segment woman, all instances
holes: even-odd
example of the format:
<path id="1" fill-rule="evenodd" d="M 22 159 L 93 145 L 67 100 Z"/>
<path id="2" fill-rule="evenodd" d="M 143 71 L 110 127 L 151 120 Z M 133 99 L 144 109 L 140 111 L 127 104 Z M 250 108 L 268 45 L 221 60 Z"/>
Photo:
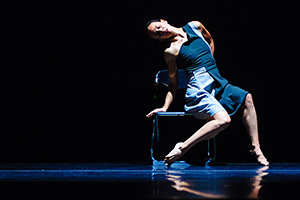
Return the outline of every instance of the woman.
<path id="1" fill-rule="evenodd" d="M 240 88 L 229 84 L 227 80 L 221 77 L 217 67 L 213 56 L 214 52 L 214 42 L 210 34 L 203 25 L 198 21 L 193 21 L 180 28 L 172 26 L 165 20 L 161 19 L 157 19 L 148 22 L 147 26 L 149 37 L 158 40 L 163 40 L 167 41 L 167 46 L 164 51 L 164 59 L 168 66 L 169 76 L 169 88 L 165 100 L 164 106 L 153 110 L 147 116 L 148 118 L 159 112 L 166 112 L 173 100 L 176 94 L 178 82 L 177 71 L 177 67 L 184 68 L 188 76 L 188 82 L 186 94 L 187 103 L 185 107 L 186 112 L 192 113 L 195 118 L 205 120 L 208 122 L 185 141 L 177 143 L 172 151 L 165 157 L 164 161 L 167 165 L 171 165 L 196 144 L 201 141 L 210 139 L 214 137 L 221 131 L 228 127 L 231 121 L 230 117 L 242 106 L 242 117 L 251 141 L 252 145 L 250 153 L 256 157 L 258 162 L 263 165 L 270 165 L 261 150 L 258 135 L 257 117 L 256 112 L 251 94 Z"/>

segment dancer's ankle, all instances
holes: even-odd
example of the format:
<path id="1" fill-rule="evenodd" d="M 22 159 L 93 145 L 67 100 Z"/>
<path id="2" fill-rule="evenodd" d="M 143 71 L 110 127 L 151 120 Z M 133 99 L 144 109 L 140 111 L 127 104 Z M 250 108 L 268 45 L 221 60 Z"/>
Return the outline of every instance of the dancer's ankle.
<path id="1" fill-rule="evenodd" d="M 180 145 L 179 149 L 183 152 L 185 152 L 187 149 L 187 145 L 183 142 L 181 142 Z"/>
<path id="2" fill-rule="evenodd" d="M 260 148 L 260 144 L 259 143 L 255 143 L 253 144 L 252 144 L 251 148 L 253 149 Z"/>

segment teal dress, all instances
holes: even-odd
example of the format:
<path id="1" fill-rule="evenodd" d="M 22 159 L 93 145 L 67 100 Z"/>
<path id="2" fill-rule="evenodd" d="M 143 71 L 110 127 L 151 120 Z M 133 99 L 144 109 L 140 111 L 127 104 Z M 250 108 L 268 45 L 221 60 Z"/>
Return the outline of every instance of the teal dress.
<path id="1" fill-rule="evenodd" d="M 236 112 L 243 102 L 248 92 L 236 86 L 229 84 L 227 80 L 221 76 L 214 59 L 209 45 L 205 40 L 202 34 L 195 26 L 192 21 L 186 25 L 182 27 L 187 34 L 189 40 L 182 44 L 178 55 L 176 61 L 178 68 L 182 68 L 186 71 L 188 78 L 188 82 L 186 94 L 186 98 L 187 102 L 185 106 L 185 110 L 193 114 L 196 118 L 205 119 L 212 116 L 216 113 L 220 111 L 226 110 L 231 117 Z"/>

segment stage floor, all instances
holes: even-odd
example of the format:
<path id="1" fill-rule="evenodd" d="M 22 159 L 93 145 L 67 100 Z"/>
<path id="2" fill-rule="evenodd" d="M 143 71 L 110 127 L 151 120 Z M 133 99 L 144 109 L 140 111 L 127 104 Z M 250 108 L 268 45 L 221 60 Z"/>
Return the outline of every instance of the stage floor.
<path id="1" fill-rule="evenodd" d="M 56 197 L 62 198 L 107 199 L 178 199 L 238 198 L 241 199 L 252 198 L 289 199 L 300 196 L 300 163 L 271 163 L 271 165 L 265 167 L 254 164 L 246 163 L 234 163 L 221 164 L 213 166 L 197 166 L 189 165 L 183 162 L 177 162 L 170 167 L 166 167 L 163 163 L 159 162 L 152 164 L 147 163 L 88 163 L 82 164 L 77 163 L 69 164 L 65 163 L 55 164 L 0 164 L 0 195 L 2 199 L 7 198 L 22 197 L 44 199 L 48 199 Z"/>

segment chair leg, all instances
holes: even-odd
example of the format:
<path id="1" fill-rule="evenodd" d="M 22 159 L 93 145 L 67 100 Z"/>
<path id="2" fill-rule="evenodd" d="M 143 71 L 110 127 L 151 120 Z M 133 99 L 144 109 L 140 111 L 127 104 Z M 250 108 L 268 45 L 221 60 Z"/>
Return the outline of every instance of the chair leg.
<path id="1" fill-rule="evenodd" d="M 211 138 L 213 139 L 209 139 L 208 142 L 208 147 L 207 156 L 205 164 L 208 165 L 215 160 L 216 156 L 216 147 L 215 138 Z"/>
<path id="2" fill-rule="evenodd" d="M 155 144 L 154 140 L 155 142 L 156 129 L 155 125 L 156 123 L 155 116 L 153 119 L 153 128 L 151 140 L 151 158 L 154 163 L 156 161 L 154 157 L 154 142 Z"/>
<path id="3" fill-rule="evenodd" d="M 158 117 L 156 114 L 153 119 L 153 130 L 151 144 L 151 157 L 153 162 L 154 162 L 158 161 L 154 158 L 158 158 L 159 160 L 160 156 L 159 139 L 159 134 L 158 121 Z"/>
<path id="4" fill-rule="evenodd" d="M 216 140 L 214 136 L 213 141 L 213 145 L 214 149 L 213 147 L 214 154 L 212 160 L 213 161 L 214 161 L 216 157 L 216 152 L 217 154 L 216 149 Z"/>

